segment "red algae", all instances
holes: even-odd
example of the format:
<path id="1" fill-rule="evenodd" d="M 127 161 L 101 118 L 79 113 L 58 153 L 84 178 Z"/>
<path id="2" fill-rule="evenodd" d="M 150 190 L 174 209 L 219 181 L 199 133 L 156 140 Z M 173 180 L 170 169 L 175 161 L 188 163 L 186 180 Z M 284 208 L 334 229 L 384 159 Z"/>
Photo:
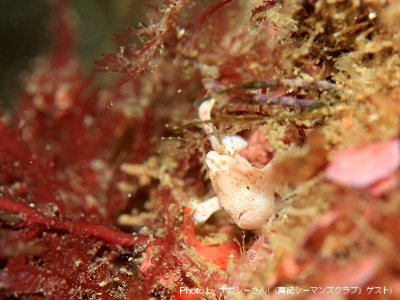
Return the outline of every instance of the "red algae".
<path id="1" fill-rule="evenodd" d="M 399 215 L 400 197 L 398 151 L 400 112 L 400 42 L 399 35 L 400 6 L 398 1 L 299 1 L 246 1 L 214 0 L 154 1 L 146 22 L 113 36 L 119 52 L 102 54 L 90 76 L 85 76 L 77 50 L 71 2 L 58 0 L 52 3 L 54 9 L 52 22 L 54 45 L 48 54 L 37 58 L 22 79 L 22 95 L 15 112 L 3 112 L 0 125 L 0 298 L 15 299 L 331 299 L 399 299 Z M 275 195 L 275 214 L 256 230 L 240 230 L 226 212 L 220 211 L 201 224 L 195 224 L 193 206 L 215 195 L 205 163 L 206 156 L 213 148 L 210 131 L 216 140 L 236 136 L 250 143 L 239 155 L 259 169 L 272 161 L 273 170 L 271 180 L 279 184 L 279 195 Z M 197 118 L 198 106 L 212 99 L 214 104 L 203 121 Z M 113 74 L 107 84 L 96 82 L 105 71 Z M 267 188 L 272 184 L 261 176 L 259 186 Z M 205 124 L 213 129 L 204 131 Z"/>

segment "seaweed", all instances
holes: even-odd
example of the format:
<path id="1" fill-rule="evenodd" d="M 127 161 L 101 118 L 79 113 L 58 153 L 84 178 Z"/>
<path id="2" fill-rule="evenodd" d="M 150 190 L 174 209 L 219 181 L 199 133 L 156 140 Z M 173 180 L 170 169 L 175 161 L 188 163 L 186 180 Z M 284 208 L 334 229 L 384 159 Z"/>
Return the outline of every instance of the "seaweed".
<path id="1" fill-rule="evenodd" d="M 75 29 L 69 1 L 59 0 L 53 3 L 53 46 L 49 53 L 37 58 L 22 79 L 22 93 L 15 111 L 2 113 L 0 128 L 0 295 L 8 299 L 296 299 L 327 298 L 335 294 L 342 299 L 397 299 L 399 294 L 398 223 L 399 196 L 400 42 L 400 7 L 398 1 L 304 0 L 270 1 L 155 1 L 149 8 L 148 21 L 113 36 L 120 52 L 103 54 L 87 77 L 76 49 Z M 244 231 L 238 228 L 226 212 L 220 210 L 203 224 L 194 224 L 196 205 L 215 195 L 205 161 L 207 153 L 213 149 L 210 132 L 203 131 L 205 123 L 211 127 L 214 139 L 237 135 L 249 143 L 239 154 L 257 169 L 271 163 L 274 180 L 282 186 L 275 202 L 275 215 L 256 230 Z M 197 116 L 200 105 L 211 99 L 216 100 L 206 120 Z M 111 72 L 108 83 L 96 80 Z"/>

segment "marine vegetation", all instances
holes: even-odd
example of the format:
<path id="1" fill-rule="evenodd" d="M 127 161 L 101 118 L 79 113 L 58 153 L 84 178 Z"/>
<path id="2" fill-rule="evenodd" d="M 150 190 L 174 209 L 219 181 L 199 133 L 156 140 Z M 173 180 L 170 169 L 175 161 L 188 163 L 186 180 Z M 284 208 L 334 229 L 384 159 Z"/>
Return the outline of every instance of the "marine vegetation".
<path id="1" fill-rule="evenodd" d="M 400 216 L 400 3 L 396 0 L 235 0 L 168 0 L 151 2 L 146 22 L 132 25 L 111 37 L 120 49 L 115 53 L 99 53 L 89 76 L 84 75 L 82 61 L 76 49 L 76 33 L 70 1 L 56 0 L 53 4 L 53 46 L 47 54 L 36 58 L 22 79 L 22 94 L 14 111 L 2 111 L 0 128 L 0 297 L 7 299 L 365 299 L 400 299 Z"/>

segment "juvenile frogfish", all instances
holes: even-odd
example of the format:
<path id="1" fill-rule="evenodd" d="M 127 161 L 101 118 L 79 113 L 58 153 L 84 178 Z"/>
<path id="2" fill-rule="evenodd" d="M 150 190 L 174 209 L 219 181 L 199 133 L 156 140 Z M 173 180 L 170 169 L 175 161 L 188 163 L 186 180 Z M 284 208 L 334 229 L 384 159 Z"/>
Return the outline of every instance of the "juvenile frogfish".
<path id="1" fill-rule="evenodd" d="M 273 182 L 272 177 L 272 167 L 271 163 L 260 169 L 254 167 L 245 159 L 239 155 L 230 156 L 230 155 L 219 154 L 215 151 L 210 151 L 206 157 L 206 163 L 210 171 L 210 178 L 216 194 L 222 207 L 232 218 L 235 223 L 242 229 L 251 230 L 259 228 L 274 214 L 275 194 L 277 187 Z"/>

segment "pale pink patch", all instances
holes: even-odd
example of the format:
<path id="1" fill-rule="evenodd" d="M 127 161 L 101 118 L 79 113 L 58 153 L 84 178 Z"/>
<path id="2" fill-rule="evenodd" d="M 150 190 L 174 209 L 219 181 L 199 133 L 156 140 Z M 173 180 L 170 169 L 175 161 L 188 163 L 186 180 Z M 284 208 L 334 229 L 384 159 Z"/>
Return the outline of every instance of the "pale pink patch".
<path id="1" fill-rule="evenodd" d="M 369 189 L 370 193 L 374 196 L 380 196 L 391 190 L 396 187 L 397 183 L 397 179 L 395 175 L 390 175 L 390 176 L 378 181 L 379 182 L 374 183 Z"/>
<path id="2" fill-rule="evenodd" d="M 299 244 L 300 247 L 305 247 L 306 244 L 315 236 L 320 232 L 323 231 L 328 230 L 328 228 L 332 226 L 335 222 L 337 222 L 340 217 L 339 213 L 335 211 L 328 211 L 328 212 L 324 214 L 315 222 L 309 226 L 300 243 Z"/>
<path id="3" fill-rule="evenodd" d="M 328 166 L 325 173 L 325 177 L 329 180 L 348 186 L 358 188 L 365 188 L 376 182 L 389 176 L 400 166 L 400 141 L 397 139 L 392 139 L 381 142 L 355 148 L 347 149 L 336 154 Z"/>
<path id="4" fill-rule="evenodd" d="M 263 166 L 267 164 L 272 158 L 273 154 L 270 150 L 269 147 L 270 144 L 269 141 L 265 140 L 265 132 L 259 129 L 249 137 L 248 142 L 248 146 L 241 151 L 240 155 L 252 163 L 257 163 Z"/>
<path id="5" fill-rule="evenodd" d="M 300 272 L 301 271 L 299 266 L 293 257 L 283 257 L 281 261 L 279 267 L 280 274 L 285 277 L 289 279 L 294 279 Z"/>
<path id="6" fill-rule="evenodd" d="M 353 262 L 349 263 L 345 266 L 339 268 L 335 271 L 331 272 L 324 277 L 321 283 L 322 286 L 327 286 L 331 285 L 338 286 L 362 286 L 369 282 L 373 278 L 374 278 L 379 271 L 383 266 L 385 261 L 383 256 L 379 254 L 371 254 L 358 261 Z"/>
<path id="7" fill-rule="evenodd" d="M 145 275 L 147 275 L 146 274 L 148 270 L 152 265 L 151 259 L 151 255 L 152 255 L 154 250 L 153 247 L 149 246 L 146 250 L 146 257 L 147 257 L 141 264 L 139 268 L 140 272 Z"/>

